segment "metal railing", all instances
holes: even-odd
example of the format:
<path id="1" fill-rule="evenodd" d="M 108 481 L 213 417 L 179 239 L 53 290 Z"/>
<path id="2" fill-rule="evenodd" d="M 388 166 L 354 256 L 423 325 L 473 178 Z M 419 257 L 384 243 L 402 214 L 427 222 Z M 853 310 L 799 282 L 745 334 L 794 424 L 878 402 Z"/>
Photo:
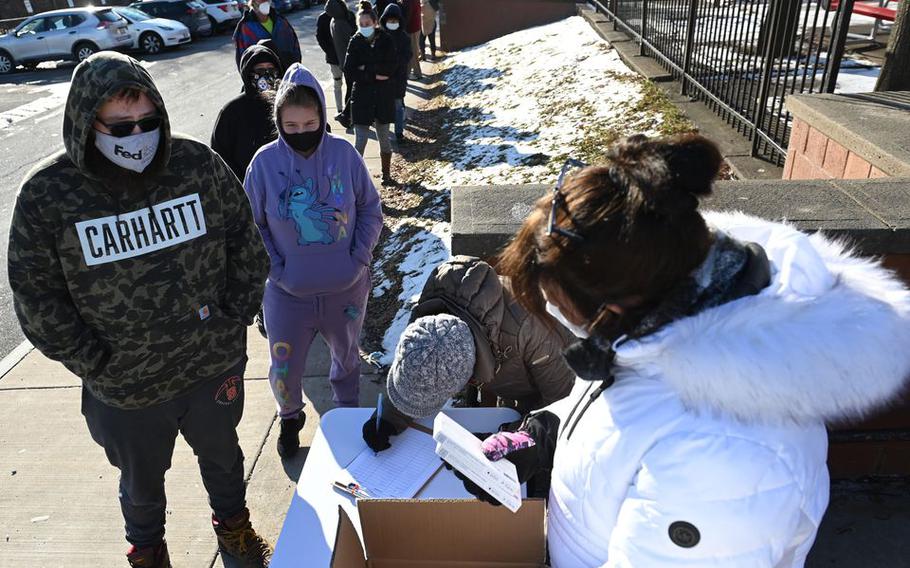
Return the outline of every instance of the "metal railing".
<path id="1" fill-rule="evenodd" d="M 752 154 L 780 164 L 785 158 L 792 118 L 784 106 L 785 97 L 794 93 L 833 92 L 842 58 L 854 0 L 841 1 L 836 10 L 827 10 L 827 0 L 588 0 L 596 9 L 610 17 L 616 30 L 622 30 L 640 44 L 641 54 L 653 57 L 682 83 L 682 93 L 703 101 L 735 128 L 752 140 Z"/>

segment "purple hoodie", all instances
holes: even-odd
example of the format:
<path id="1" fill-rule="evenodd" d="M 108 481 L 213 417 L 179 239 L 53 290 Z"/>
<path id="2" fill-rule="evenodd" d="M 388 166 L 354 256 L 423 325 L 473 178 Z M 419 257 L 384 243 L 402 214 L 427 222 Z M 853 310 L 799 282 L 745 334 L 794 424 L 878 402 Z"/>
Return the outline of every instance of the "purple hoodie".
<path id="1" fill-rule="evenodd" d="M 250 200 L 255 220 L 271 259 L 269 282 L 298 297 L 343 291 L 355 284 L 368 268 L 382 228 L 382 218 L 380 197 L 362 158 L 350 143 L 324 131 L 315 152 L 306 159 L 290 147 L 283 137 L 262 147 L 254 157 L 246 173 L 244 185 Z M 277 97 L 293 85 L 308 86 L 317 93 L 321 104 L 323 129 L 327 121 L 324 92 L 313 74 L 300 64 L 293 64 L 285 74 Z"/>

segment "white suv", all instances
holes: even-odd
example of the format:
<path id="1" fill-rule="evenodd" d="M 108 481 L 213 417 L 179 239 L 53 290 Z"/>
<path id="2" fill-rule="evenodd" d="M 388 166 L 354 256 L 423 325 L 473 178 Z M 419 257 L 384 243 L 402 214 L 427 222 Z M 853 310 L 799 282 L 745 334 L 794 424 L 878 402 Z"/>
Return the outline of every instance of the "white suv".
<path id="1" fill-rule="evenodd" d="M 233 30 L 236 24 L 241 19 L 242 14 L 237 4 L 234 0 L 198 0 L 205 5 L 207 15 L 215 32 L 229 29 Z"/>
<path id="2" fill-rule="evenodd" d="M 46 12 L 28 18 L 12 31 L 0 37 L 0 74 L 10 73 L 17 65 L 32 67 L 43 61 L 70 59 L 79 62 L 101 50 L 130 48 L 133 40 L 128 30 L 126 21 L 109 8 L 87 7 Z"/>

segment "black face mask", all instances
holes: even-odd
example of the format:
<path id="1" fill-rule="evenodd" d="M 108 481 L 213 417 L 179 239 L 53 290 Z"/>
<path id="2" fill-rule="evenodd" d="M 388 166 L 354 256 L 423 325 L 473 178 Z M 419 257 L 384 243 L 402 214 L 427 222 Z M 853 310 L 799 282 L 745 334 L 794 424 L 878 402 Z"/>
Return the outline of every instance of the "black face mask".
<path id="1" fill-rule="evenodd" d="M 289 145 L 297 151 L 305 153 L 314 149 L 319 143 L 323 134 L 324 128 L 320 125 L 319 129 L 309 132 L 291 134 L 284 132 L 281 132 Z"/>
<path id="2" fill-rule="evenodd" d="M 254 71 L 251 75 L 251 82 L 259 92 L 275 90 L 279 81 L 278 71 L 274 70 L 266 70 L 268 71 L 256 72 Z"/>

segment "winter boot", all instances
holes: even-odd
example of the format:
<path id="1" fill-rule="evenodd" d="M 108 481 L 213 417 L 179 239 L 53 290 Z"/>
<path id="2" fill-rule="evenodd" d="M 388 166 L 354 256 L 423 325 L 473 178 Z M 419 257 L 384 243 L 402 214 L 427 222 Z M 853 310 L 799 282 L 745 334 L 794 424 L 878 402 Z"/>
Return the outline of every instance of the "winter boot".
<path id="1" fill-rule="evenodd" d="M 272 554 L 272 548 L 266 540 L 256 533 L 249 520 L 249 510 L 245 508 L 242 512 L 229 519 L 219 520 L 213 514 L 212 522 L 217 538 L 220 552 L 239 561 L 244 568 L 268 568 Z"/>
<path id="2" fill-rule="evenodd" d="M 304 426 L 306 417 L 304 412 L 301 411 L 297 418 L 281 419 L 281 428 L 277 446 L 278 453 L 283 458 L 291 458 L 296 454 L 299 448 L 299 433 Z"/>
<path id="3" fill-rule="evenodd" d="M 171 568 L 166 542 L 163 540 L 156 546 L 139 549 L 135 545 L 131 546 L 127 553 L 127 559 L 131 567 L 138 568 Z"/>
<path id="4" fill-rule="evenodd" d="M 394 186 L 398 184 L 395 181 L 391 176 L 391 171 L 390 173 L 392 153 L 381 153 L 382 181 L 382 186 Z"/>
<path id="5" fill-rule="evenodd" d="M 350 117 L 346 112 L 342 111 L 335 116 L 334 119 L 347 129 L 351 127 L 352 125 Z"/>

